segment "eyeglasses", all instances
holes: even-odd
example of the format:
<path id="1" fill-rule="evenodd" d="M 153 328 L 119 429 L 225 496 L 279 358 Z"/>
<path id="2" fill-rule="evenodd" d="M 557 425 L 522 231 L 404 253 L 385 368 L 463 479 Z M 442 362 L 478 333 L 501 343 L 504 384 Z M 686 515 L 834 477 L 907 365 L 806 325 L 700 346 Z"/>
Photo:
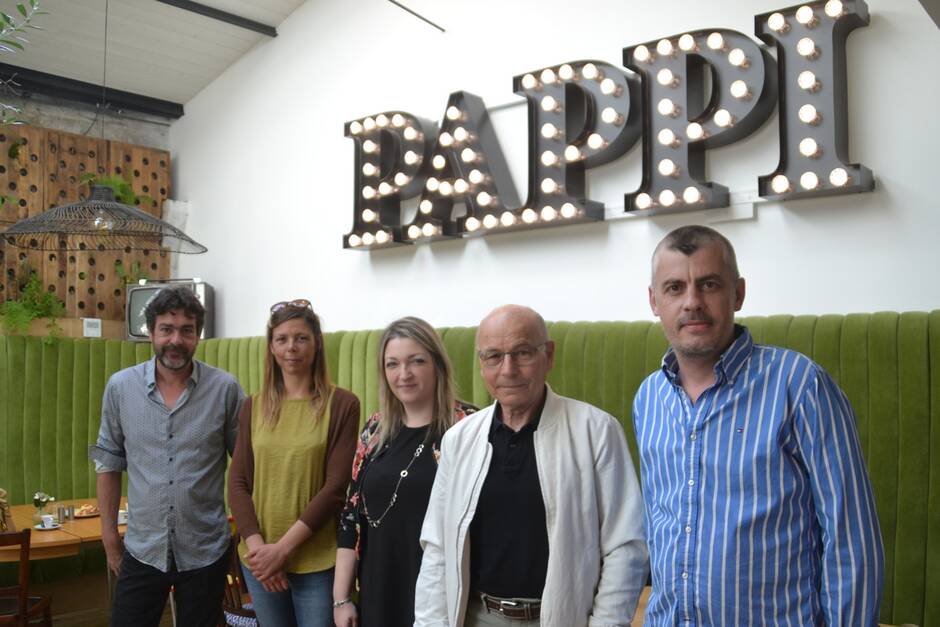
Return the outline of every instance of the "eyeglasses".
<path id="1" fill-rule="evenodd" d="M 307 299 L 294 299 L 296 300 L 278 302 L 271 306 L 270 313 L 273 314 L 286 307 L 297 308 L 307 308 L 312 310 L 312 304 Z"/>
<path id="2" fill-rule="evenodd" d="M 499 351 L 495 350 L 479 351 L 478 356 L 482 364 L 486 368 L 491 369 L 500 367 L 503 362 L 505 356 L 509 356 L 511 362 L 519 366 L 524 366 L 531 365 L 536 359 L 537 354 L 545 349 L 547 342 L 535 346 L 523 346 L 510 351 Z"/>

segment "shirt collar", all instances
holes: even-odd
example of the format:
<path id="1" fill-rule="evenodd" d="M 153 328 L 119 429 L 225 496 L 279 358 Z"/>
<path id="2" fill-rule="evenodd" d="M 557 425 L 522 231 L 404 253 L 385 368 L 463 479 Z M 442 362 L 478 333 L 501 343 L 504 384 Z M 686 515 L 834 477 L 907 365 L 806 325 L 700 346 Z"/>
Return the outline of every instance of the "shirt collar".
<path id="1" fill-rule="evenodd" d="M 717 381 L 726 381 L 732 384 L 746 363 L 754 344 L 752 337 L 747 328 L 742 325 L 734 324 L 734 339 L 715 364 L 714 369 Z M 670 348 L 662 359 L 662 370 L 670 382 L 676 384 L 679 371 L 679 365 L 674 349 Z"/>
<path id="2" fill-rule="evenodd" d="M 154 357 L 145 363 L 144 372 L 145 382 L 149 389 L 154 389 L 156 385 L 156 357 Z M 193 368 L 186 385 L 191 381 L 193 386 L 197 385 L 201 374 L 199 361 L 193 358 Z"/>

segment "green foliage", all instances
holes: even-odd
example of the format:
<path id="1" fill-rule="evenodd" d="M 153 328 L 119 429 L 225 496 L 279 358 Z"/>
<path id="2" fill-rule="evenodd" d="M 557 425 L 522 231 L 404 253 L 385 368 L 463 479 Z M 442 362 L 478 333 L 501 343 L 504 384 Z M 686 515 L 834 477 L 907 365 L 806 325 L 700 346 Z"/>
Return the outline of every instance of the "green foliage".
<path id="1" fill-rule="evenodd" d="M 24 34 L 29 29 L 40 29 L 32 22 L 36 16 L 47 14 L 39 10 L 40 4 L 39 0 L 29 0 L 25 3 L 20 2 L 15 5 L 19 18 L 4 11 L 0 11 L 0 53 L 6 53 L 11 54 L 24 49 L 24 45 L 29 43 Z M 20 112 L 16 107 L 0 102 L 0 125 L 15 124 L 20 124 L 23 122 L 13 117 Z M 12 78 L 7 80 L 0 80 L 0 88 L 4 91 L 14 91 L 15 83 Z"/>
<path id="2" fill-rule="evenodd" d="M 115 262 L 115 272 L 118 277 L 122 279 L 125 284 L 136 284 L 142 279 L 149 279 L 148 274 L 143 270 L 139 261 L 134 261 L 131 265 L 129 272 L 120 260 Z"/>
<path id="3" fill-rule="evenodd" d="M 29 272 L 29 278 L 25 285 L 22 289 L 18 300 L 9 300 L 0 305 L 0 326 L 6 333 L 20 333 L 27 330 L 33 320 L 39 318 L 49 318 L 48 328 L 51 338 L 60 336 L 62 330 L 54 320 L 65 315 L 65 305 L 54 293 L 44 290 L 41 280 L 34 272 Z"/>
<path id="4" fill-rule="evenodd" d="M 137 195 L 134 191 L 130 181 L 119 175 L 103 176 L 98 176 L 93 173 L 87 172 L 80 176 L 80 183 L 90 185 L 88 186 L 96 185 L 108 187 L 112 189 L 114 193 L 116 201 L 125 205 L 134 206 L 143 203 L 151 203 L 153 199 L 146 195 Z"/>

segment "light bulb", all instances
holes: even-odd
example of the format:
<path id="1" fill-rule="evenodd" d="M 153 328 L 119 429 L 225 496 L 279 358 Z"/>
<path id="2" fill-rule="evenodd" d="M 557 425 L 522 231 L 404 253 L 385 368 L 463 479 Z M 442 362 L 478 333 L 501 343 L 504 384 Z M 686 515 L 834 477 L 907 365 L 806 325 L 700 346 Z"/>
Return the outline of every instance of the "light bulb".
<path id="1" fill-rule="evenodd" d="M 675 82 L 675 75 L 669 68 L 664 68 L 658 71 L 656 78 L 658 83 L 664 86 L 672 86 Z"/>
<path id="2" fill-rule="evenodd" d="M 393 192 L 393 187 L 387 182 L 384 181 L 379 184 L 378 189 L 378 193 L 381 195 L 387 195 Z"/>
<path id="3" fill-rule="evenodd" d="M 436 226 L 432 223 L 429 222 L 424 224 L 421 228 L 421 233 L 426 237 L 430 237 L 436 234 Z"/>
<path id="4" fill-rule="evenodd" d="M 601 92 L 606 95 L 611 95 L 616 93 L 617 89 L 617 84 L 612 78 L 606 78 L 600 82 L 600 86 Z"/>
<path id="5" fill-rule="evenodd" d="M 475 184 L 480 184 L 484 179 L 482 172 L 477 169 L 472 169 L 468 176 L 470 183 Z"/>
<path id="6" fill-rule="evenodd" d="M 736 67 L 744 67 L 748 65 L 748 60 L 743 50 L 739 48 L 734 48 L 728 54 L 728 60 L 730 64 Z"/>
<path id="7" fill-rule="evenodd" d="M 382 230 L 377 232 L 375 236 L 376 242 L 380 244 L 384 244 L 388 242 L 390 238 L 389 233 L 386 231 Z"/>
<path id="8" fill-rule="evenodd" d="M 638 45 L 634 50 L 633 54 L 633 58 L 637 61 L 643 63 L 650 61 L 651 57 L 651 54 L 648 47 L 644 45 Z"/>
<path id="9" fill-rule="evenodd" d="M 849 176 L 846 170 L 842 168 L 834 168 L 829 175 L 829 180 L 832 185 L 838 187 L 845 186 L 849 181 Z"/>
<path id="10" fill-rule="evenodd" d="M 713 119 L 716 125 L 722 128 L 725 128 L 733 124 L 733 118 L 729 111 L 725 109 L 720 109 L 715 112 Z"/>
<path id="11" fill-rule="evenodd" d="M 619 124 L 622 122 L 622 118 L 618 112 L 612 107 L 607 107 L 602 110 L 601 114 L 601 118 L 603 122 L 610 124 Z"/>
<path id="12" fill-rule="evenodd" d="M 364 199 L 370 199 L 374 198 L 376 194 L 376 190 L 372 187 L 367 185 L 363 187 L 361 192 Z"/>
<path id="13" fill-rule="evenodd" d="M 530 208 L 526 208 L 522 213 L 522 220 L 527 224 L 531 224 L 537 221 L 538 215 L 534 210 Z"/>
<path id="14" fill-rule="evenodd" d="M 771 181 L 771 188 L 775 193 L 780 194 L 785 193 L 791 189 L 790 182 L 786 176 L 782 174 L 777 174 Z"/>
<path id="15" fill-rule="evenodd" d="M 467 192 L 469 188 L 467 181 L 461 178 L 459 178 L 454 181 L 454 191 L 459 194 L 463 194 Z"/>
<path id="16" fill-rule="evenodd" d="M 418 155 L 413 151 L 408 150 L 404 155 L 404 159 L 405 163 L 411 165 L 415 164 L 418 160 Z"/>
<path id="17" fill-rule="evenodd" d="M 449 196 L 453 191 L 453 187 L 450 182 L 445 180 L 440 183 L 439 188 L 439 193 L 444 196 Z"/>
<path id="18" fill-rule="evenodd" d="M 650 207 L 652 203 L 652 199 L 650 195 L 646 193 L 640 193 L 635 197 L 634 202 L 634 206 L 638 209 L 644 210 Z"/>
<path id="19" fill-rule="evenodd" d="M 800 153 L 804 156 L 810 158 L 818 156 L 820 151 L 817 143 L 813 138 L 807 137 L 800 141 L 799 148 Z"/>
<path id="20" fill-rule="evenodd" d="M 583 66 L 581 74 L 584 78 L 589 80 L 593 80 L 597 78 L 599 74 L 599 72 L 595 64 L 591 63 L 588 63 Z"/>
<path id="21" fill-rule="evenodd" d="M 446 115 L 447 119 L 452 120 L 458 120 L 461 116 L 461 112 L 459 108 L 455 106 L 451 105 L 446 109 Z"/>
<path id="22" fill-rule="evenodd" d="M 416 139 L 418 135 L 418 133 L 414 127 L 408 127 L 404 128 L 403 135 L 406 140 L 412 141 Z"/>
<path id="23" fill-rule="evenodd" d="M 679 48 L 683 51 L 688 52 L 693 51 L 696 46 L 694 37 L 690 34 L 686 33 L 681 36 L 678 41 Z"/>
<path id="24" fill-rule="evenodd" d="M 604 138 L 598 133 L 592 133 L 587 140 L 587 145 L 591 148 L 597 150 L 603 147 L 605 143 Z"/>
<path id="25" fill-rule="evenodd" d="M 559 67 L 558 73 L 559 77 L 563 80 L 571 80 L 574 76 L 574 72 L 573 67 L 569 64 L 564 64 Z"/>
<path id="26" fill-rule="evenodd" d="M 391 121 L 393 126 L 397 128 L 403 127 L 405 123 L 405 119 L 403 115 L 399 113 L 395 113 L 392 117 Z"/>
<path id="27" fill-rule="evenodd" d="M 438 189 L 440 184 L 438 179 L 434 177 L 429 177 L 425 183 L 426 189 L 432 192 L 436 192 Z"/>
<path id="28" fill-rule="evenodd" d="M 805 5 L 798 8 L 795 15 L 798 23 L 809 26 L 815 21 L 815 17 L 812 7 Z"/>
<path id="29" fill-rule="evenodd" d="M 375 118 L 376 126 L 380 128 L 384 128 L 388 126 L 389 120 L 387 116 L 383 114 L 380 114 Z"/>
<path id="30" fill-rule="evenodd" d="M 700 191 L 697 187 L 689 186 L 683 192 L 683 199 L 685 203 L 689 204 L 693 204 L 697 203 L 701 200 L 702 196 Z"/>
<path id="31" fill-rule="evenodd" d="M 548 166 L 552 166 L 558 164 L 558 155 L 551 151 L 544 151 L 541 155 L 540 159 L 543 165 Z"/>
<path id="32" fill-rule="evenodd" d="M 816 76 L 813 72 L 807 70 L 802 72 L 798 76 L 798 84 L 800 88 L 808 91 L 812 91 L 818 88 L 818 82 Z"/>
<path id="33" fill-rule="evenodd" d="M 801 121 L 807 124 L 813 125 L 818 123 L 820 121 L 820 117 L 815 107 L 810 104 L 804 104 L 798 111 L 798 116 Z"/>
<path id="34" fill-rule="evenodd" d="M 668 129 L 663 129 L 658 133 L 657 138 L 660 144 L 667 146 L 673 146 L 677 143 L 677 139 L 675 134 L 672 130 Z"/>
<path id="35" fill-rule="evenodd" d="M 661 115 L 666 116 L 675 117 L 678 113 L 678 109 L 672 100 L 668 98 L 662 98 L 657 105 L 657 110 Z"/>
<path id="36" fill-rule="evenodd" d="M 687 137 L 691 140 L 698 140 L 704 137 L 705 133 L 704 128 L 701 124 L 696 122 L 692 122 L 687 126 L 686 133 Z"/>
<path id="37" fill-rule="evenodd" d="M 544 111 L 549 112 L 555 111 L 558 107 L 558 103 L 556 99 L 549 95 L 547 95 L 541 99 L 541 107 Z"/>
<path id="38" fill-rule="evenodd" d="M 463 142 L 467 140 L 469 136 L 468 131 L 463 127 L 458 127 L 454 130 L 453 135 L 454 139 L 458 142 Z"/>
<path id="39" fill-rule="evenodd" d="M 662 56 L 669 56 L 673 54 L 674 48 L 672 42 L 668 39 L 661 39 L 657 44 L 656 49 L 658 54 Z"/>
<path id="40" fill-rule="evenodd" d="M 367 176 L 373 176 L 378 172 L 378 168 L 373 164 L 368 162 L 362 165 L 362 173 Z"/>
<path id="41" fill-rule="evenodd" d="M 363 126 L 366 131 L 371 131 L 375 129 L 376 125 L 375 120 L 371 117 L 366 117 L 363 122 Z"/>
<path id="42" fill-rule="evenodd" d="M 580 149 L 576 146 L 570 145 L 565 148 L 564 155 L 565 159 L 570 162 L 579 160 L 582 156 Z"/>
<path id="43" fill-rule="evenodd" d="M 776 32 L 781 33 L 788 29 L 788 25 L 785 18 L 782 13 L 776 12 L 770 15 L 767 22 L 768 28 Z"/>
<path id="44" fill-rule="evenodd" d="M 370 154 L 376 152 L 378 145 L 374 141 L 370 140 L 365 140 L 363 143 L 363 151 Z"/>
<path id="45" fill-rule="evenodd" d="M 377 215 L 372 209 L 368 209 L 363 210 L 361 215 L 364 222 L 371 222 L 376 219 Z"/>
<path id="46" fill-rule="evenodd" d="M 410 181 L 410 177 L 403 172 L 399 172 L 395 174 L 394 180 L 395 184 L 400 187 L 405 185 Z"/>
<path id="47" fill-rule="evenodd" d="M 500 223 L 505 227 L 511 226 L 515 223 L 516 219 L 513 213 L 509 211 L 506 211 L 501 214 L 500 219 Z"/>
<path id="48" fill-rule="evenodd" d="M 725 44 L 723 36 L 719 32 L 714 32 L 709 34 L 706 41 L 708 47 L 713 50 L 719 50 L 723 49 Z"/>
<path id="49" fill-rule="evenodd" d="M 480 227 L 480 221 L 476 218 L 471 216 L 465 220 L 464 225 L 467 230 L 471 232 L 478 230 Z"/>
<path id="50" fill-rule="evenodd" d="M 471 163 L 475 161 L 477 157 L 477 153 L 472 149 L 468 147 L 469 148 L 464 148 L 461 152 L 461 159 L 466 163 Z"/>
<path id="51" fill-rule="evenodd" d="M 540 73 L 540 78 L 543 84 L 551 84 L 556 82 L 556 76 L 554 72 L 551 68 L 546 68 Z"/>
<path id="52" fill-rule="evenodd" d="M 561 207 L 560 212 L 563 218 L 569 219 L 575 217 L 577 214 L 577 209 L 574 204 L 570 203 L 564 203 Z"/>
<path id="53" fill-rule="evenodd" d="M 551 194 L 556 192 L 558 188 L 558 185 L 556 181 L 550 178 L 546 178 L 541 181 L 540 188 L 544 194 Z"/>
<path id="54" fill-rule="evenodd" d="M 808 37 L 804 37 L 799 40 L 796 47 L 798 54 L 804 57 L 813 57 L 817 54 L 817 49 L 814 41 Z"/>
<path id="55" fill-rule="evenodd" d="M 829 0 L 825 5 L 824 10 L 827 16 L 834 19 L 837 19 L 843 15 L 844 11 L 843 3 L 839 0 Z"/>
<path id="56" fill-rule="evenodd" d="M 541 217 L 544 221 L 548 222 L 553 220 L 556 218 L 557 214 L 556 210 L 550 205 L 547 205 L 542 208 L 541 213 Z"/>
<path id="57" fill-rule="evenodd" d="M 350 122 L 349 130 L 352 135 L 358 135 L 363 131 L 363 127 L 361 123 L 357 121 Z M 350 236 L 350 241 L 351 241 L 353 236 Z M 357 235 L 356 237 L 357 241 L 359 239 Z"/>
<path id="58" fill-rule="evenodd" d="M 817 175 L 814 173 L 809 171 L 802 174 L 800 178 L 800 183 L 801 187 L 807 190 L 811 190 L 817 188 L 819 184 L 819 180 Z"/>
<path id="59" fill-rule="evenodd" d="M 671 207 L 675 203 L 677 199 L 676 194 L 672 191 L 667 189 L 660 192 L 658 198 L 661 205 L 665 207 Z"/>
<path id="60" fill-rule="evenodd" d="M 525 74 L 523 77 L 521 82 L 524 89 L 531 90 L 537 86 L 537 80 L 533 74 Z"/>
<path id="61" fill-rule="evenodd" d="M 483 220 L 483 224 L 485 228 L 491 229 L 495 227 L 499 222 L 495 215 L 491 214 L 487 214 Z"/>
<path id="62" fill-rule="evenodd" d="M 558 130 L 556 126 L 550 123 L 545 123 L 541 128 L 541 133 L 544 138 L 549 139 L 555 138 L 558 134 Z"/>
<path id="63" fill-rule="evenodd" d="M 737 99 L 744 99 L 750 96 L 750 91 L 745 81 L 739 79 L 732 82 L 730 86 L 730 92 L 733 97 Z"/>
<path id="64" fill-rule="evenodd" d="M 674 176 L 678 173 L 678 169 L 674 161 L 670 159 L 662 159 L 658 165 L 658 170 L 661 175 L 666 176 Z"/>
<path id="65" fill-rule="evenodd" d="M 482 206 L 488 206 L 492 202 L 493 198 L 489 193 L 485 191 L 480 191 L 477 195 L 476 199 L 478 204 Z"/>
<path id="66" fill-rule="evenodd" d="M 362 234 L 362 243 L 367 246 L 371 246 L 375 242 L 374 235 L 369 232 Z"/>
<path id="67" fill-rule="evenodd" d="M 450 133 L 446 132 L 442 132 L 439 137 L 439 142 L 442 146 L 447 147 L 451 146 L 453 143 L 453 137 Z"/>
<path id="68" fill-rule="evenodd" d="M 358 247 L 362 242 L 359 236 L 355 234 L 351 234 L 348 238 L 348 242 L 349 246 L 354 247 Z"/>
<path id="69" fill-rule="evenodd" d="M 434 156 L 432 160 L 432 165 L 434 168 L 439 170 L 444 168 L 446 164 L 446 158 L 442 155 L 439 154 Z"/>
<path id="70" fill-rule="evenodd" d="M 426 199 L 419 202 L 419 211 L 423 214 L 428 214 L 432 211 L 433 207 L 432 201 Z"/>

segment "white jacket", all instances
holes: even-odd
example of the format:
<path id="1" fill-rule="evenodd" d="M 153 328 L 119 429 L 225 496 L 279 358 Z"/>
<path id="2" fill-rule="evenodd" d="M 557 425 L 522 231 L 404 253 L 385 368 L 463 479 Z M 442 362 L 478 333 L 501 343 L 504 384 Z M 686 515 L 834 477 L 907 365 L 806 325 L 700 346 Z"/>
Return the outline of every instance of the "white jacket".
<path id="1" fill-rule="evenodd" d="M 552 627 L 628 626 L 647 578 L 648 555 L 644 538 L 643 502 L 621 425 L 610 415 L 586 403 L 559 396 L 549 388 L 534 442 L 538 475 L 546 511 L 549 556 L 539 624 Z M 443 437 L 440 459 L 420 540 L 424 553 L 416 586 L 415 627 L 461 627 L 464 623 L 469 592 L 469 529 L 492 455 L 488 437 L 495 404 L 456 423 Z"/>

